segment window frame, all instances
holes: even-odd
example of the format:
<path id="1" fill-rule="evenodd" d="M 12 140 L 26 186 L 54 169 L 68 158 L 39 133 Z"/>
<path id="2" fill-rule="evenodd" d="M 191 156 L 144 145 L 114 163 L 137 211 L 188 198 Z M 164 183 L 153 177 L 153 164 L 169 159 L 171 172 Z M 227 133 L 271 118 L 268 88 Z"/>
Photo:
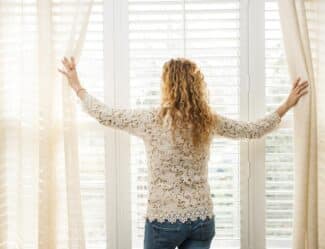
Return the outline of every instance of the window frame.
<path id="1" fill-rule="evenodd" d="M 106 228 L 107 236 L 107 248 L 131 248 L 132 240 L 132 233 L 130 224 L 131 218 L 130 178 L 130 167 L 129 163 L 130 157 L 130 138 L 121 131 L 106 128 L 105 143 L 106 158 L 105 162 L 106 174 L 106 209 L 107 215 Z M 104 102 L 108 105 L 115 107 L 127 107 L 129 104 L 129 92 L 122 90 L 128 88 L 128 70 L 128 10 L 127 6 L 128 2 L 125 0 L 106 0 L 104 3 L 104 37 L 104 79 L 105 83 L 104 96 Z"/>
<path id="2" fill-rule="evenodd" d="M 254 91 L 249 91 L 249 120 L 254 121 L 266 114 L 265 83 L 265 40 L 264 29 L 265 18 L 264 14 L 265 8 L 265 1 L 253 0 L 249 0 L 249 26 L 248 31 L 249 41 L 248 52 L 250 85 L 250 89 L 254 89 Z M 265 188 L 265 137 L 257 140 L 249 140 L 249 147 L 250 174 L 249 181 L 249 220 L 250 224 L 249 229 L 249 244 L 248 248 L 266 248 L 266 231 Z"/>

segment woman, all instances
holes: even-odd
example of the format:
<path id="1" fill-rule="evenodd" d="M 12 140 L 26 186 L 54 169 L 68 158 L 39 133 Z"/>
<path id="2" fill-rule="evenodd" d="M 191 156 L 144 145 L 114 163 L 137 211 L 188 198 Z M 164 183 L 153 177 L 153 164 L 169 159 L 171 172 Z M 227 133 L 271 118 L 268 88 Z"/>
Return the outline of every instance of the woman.
<path id="1" fill-rule="evenodd" d="M 235 139 L 257 139 L 278 128 L 282 116 L 297 103 L 301 96 L 307 93 L 307 81 L 301 83 L 300 79 L 296 80 L 286 101 L 274 111 L 254 122 L 248 122 L 231 119 L 216 113 L 211 109 L 208 103 L 206 84 L 203 75 L 195 63 L 185 58 L 172 59 L 165 63 L 163 67 L 161 89 L 161 103 L 159 107 L 132 109 L 110 108 L 91 95 L 81 85 L 78 78 L 74 57 L 68 58 L 62 60 L 65 70 L 58 70 L 67 77 L 69 84 L 80 99 L 83 109 L 103 125 L 122 130 L 143 139 L 146 149 L 148 165 L 149 193 L 145 221 L 144 249 L 174 249 L 177 245 L 179 249 L 208 249 L 215 234 L 213 206 L 208 181 L 208 173 L 209 147 L 213 138 L 219 136 Z"/>

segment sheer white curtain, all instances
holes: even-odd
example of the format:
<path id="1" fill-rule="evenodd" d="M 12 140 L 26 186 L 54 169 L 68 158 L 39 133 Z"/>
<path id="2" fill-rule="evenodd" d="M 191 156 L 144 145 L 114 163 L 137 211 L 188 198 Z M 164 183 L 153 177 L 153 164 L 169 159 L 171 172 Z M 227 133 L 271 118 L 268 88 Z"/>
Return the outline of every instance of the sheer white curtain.
<path id="1" fill-rule="evenodd" d="M 295 170 L 295 188 L 293 236 L 293 249 L 321 249 L 325 248 L 325 200 L 324 196 L 325 188 L 325 159 L 324 155 L 325 147 L 325 116 L 324 118 L 325 104 L 324 100 L 325 94 L 325 19 L 324 15 L 325 11 L 325 0 L 278 0 L 283 34 L 290 74 L 293 79 L 298 76 L 309 80 L 310 84 L 309 94 L 300 101 L 294 110 L 294 142 L 295 156 L 294 160 Z"/>
<path id="2" fill-rule="evenodd" d="M 93 0 L 0 0 L 0 141 L 0 248 L 86 248 L 81 203 L 79 172 L 78 149 L 76 118 L 76 103 L 74 95 L 57 71 L 60 60 L 63 55 L 79 57 L 84 40 Z"/>

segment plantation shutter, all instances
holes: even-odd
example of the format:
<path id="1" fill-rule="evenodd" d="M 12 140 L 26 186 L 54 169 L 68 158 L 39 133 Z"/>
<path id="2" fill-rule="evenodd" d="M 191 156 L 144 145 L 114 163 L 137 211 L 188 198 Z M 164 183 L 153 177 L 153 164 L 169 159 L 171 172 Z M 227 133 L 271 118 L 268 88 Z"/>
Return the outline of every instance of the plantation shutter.
<path id="1" fill-rule="evenodd" d="M 283 118 L 283 127 L 277 131 L 267 136 L 266 141 L 266 236 L 267 248 L 291 248 L 292 223 L 293 207 L 293 175 L 293 138 L 292 136 L 293 132 L 292 111 L 289 111 Z M 287 95 L 290 91 L 291 87 L 291 83 L 289 78 L 284 48 L 282 42 L 282 36 L 278 10 L 277 0 L 267 0 L 265 4 L 265 74 L 266 105 L 268 111 L 274 110 Z"/>
<path id="2" fill-rule="evenodd" d="M 132 107 L 142 107 L 160 104 L 160 79 L 163 63 L 172 57 L 187 57 L 196 61 L 203 71 L 209 89 L 211 105 L 219 112 L 233 118 L 239 118 L 240 113 L 239 104 L 239 98 L 240 24 L 240 1 L 235 0 L 221 1 L 204 1 L 200 0 L 184 1 L 166 1 L 128 0 L 129 22 L 129 52 L 130 102 Z M 212 197 L 214 202 L 216 219 L 216 234 L 213 244 L 213 248 L 227 247 L 238 248 L 240 244 L 239 171 L 240 156 L 239 151 L 239 142 L 219 139 L 214 141 L 211 147 L 211 153 L 209 169 L 209 179 Z M 133 248 L 141 248 L 143 244 L 144 215 L 148 193 L 147 188 L 147 168 L 145 158 L 144 144 L 139 139 L 131 137 L 131 163 L 132 219 L 132 238 Z"/>

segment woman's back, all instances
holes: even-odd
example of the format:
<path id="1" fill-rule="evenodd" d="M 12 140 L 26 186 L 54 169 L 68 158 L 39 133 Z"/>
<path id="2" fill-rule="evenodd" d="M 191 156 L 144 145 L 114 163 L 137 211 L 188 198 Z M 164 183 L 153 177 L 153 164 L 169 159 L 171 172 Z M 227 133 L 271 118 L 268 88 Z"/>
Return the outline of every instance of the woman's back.
<path id="1" fill-rule="evenodd" d="M 186 139 L 181 135 L 179 130 L 175 130 L 175 140 L 170 128 L 161 125 L 154 120 L 152 124 L 151 130 L 148 136 L 144 136 L 144 140 L 148 164 L 148 176 L 149 190 L 147 212 L 146 217 L 151 221 L 156 219 L 162 223 L 165 219 L 171 222 L 175 222 L 178 218 L 182 223 L 189 219 L 194 220 L 200 217 L 203 221 L 207 216 L 212 217 L 213 213 L 213 206 L 208 181 L 208 172 L 209 144 L 208 143 L 197 148 L 192 143 L 190 139 Z"/>
<path id="2" fill-rule="evenodd" d="M 83 109 L 102 124 L 114 128 L 120 129 L 143 139 L 146 151 L 148 167 L 148 200 L 147 211 L 145 217 L 151 221 L 156 220 L 162 222 L 167 220 L 173 223 L 178 219 L 182 222 L 189 220 L 195 220 L 199 217 L 203 220 L 207 217 L 213 217 L 213 205 L 208 182 L 208 165 L 211 140 L 217 136 L 222 136 L 234 139 L 248 139 L 259 138 L 278 127 L 281 120 L 277 112 L 271 113 L 260 119 L 255 122 L 248 122 L 231 119 L 221 115 L 214 114 L 217 121 L 213 124 L 209 138 L 206 143 L 194 146 L 191 139 L 184 136 L 186 130 L 191 134 L 188 129 L 174 129 L 174 135 L 170 126 L 160 122 L 159 107 L 132 109 L 110 108 L 100 101 L 86 92 L 81 102 Z"/>

